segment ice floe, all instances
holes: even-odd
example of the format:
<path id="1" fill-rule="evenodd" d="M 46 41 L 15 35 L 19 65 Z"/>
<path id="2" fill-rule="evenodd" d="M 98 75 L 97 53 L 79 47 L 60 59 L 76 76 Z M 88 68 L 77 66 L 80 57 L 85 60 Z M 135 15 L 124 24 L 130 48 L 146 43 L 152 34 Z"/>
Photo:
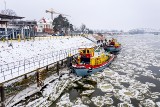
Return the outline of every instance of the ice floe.
<path id="1" fill-rule="evenodd" d="M 103 93 L 104 92 L 109 92 L 113 91 L 113 86 L 111 84 L 105 83 L 100 83 L 100 85 L 99 83 L 97 87 L 101 89 Z"/>
<path id="2" fill-rule="evenodd" d="M 150 99 L 146 99 L 146 100 L 139 102 L 146 107 L 155 107 L 155 103 L 151 100 Z"/>
<path id="3" fill-rule="evenodd" d="M 119 103 L 117 107 L 134 107 L 132 104 L 126 103 Z"/>
<path id="4" fill-rule="evenodd" d="M 90 95 L 96 90 L 85 90 L 87 91 L 83 91 L 80 95 L 84 96 L 85 95 L 89 96 Z"/>

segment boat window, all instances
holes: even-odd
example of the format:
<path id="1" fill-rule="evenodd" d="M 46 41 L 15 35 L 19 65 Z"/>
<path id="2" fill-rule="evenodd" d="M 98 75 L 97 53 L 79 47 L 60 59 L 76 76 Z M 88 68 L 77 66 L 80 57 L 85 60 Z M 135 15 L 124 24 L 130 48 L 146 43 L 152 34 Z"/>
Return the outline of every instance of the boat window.
<path id="1" fill-rule="evenodd" d="M 90 58 L 85 58 L 81 57 L 81 63 L 89 64 L 90 62 Z"/>
<path id="2" fill-rule="evenodd" d="M 83 53 L 86 53 L 86 50 L 83 50 Z"/>
<path id="3" fill-rule="evenodd" d="M 87 53 L 89 53 L 89 50 L 87 50 Z"/>

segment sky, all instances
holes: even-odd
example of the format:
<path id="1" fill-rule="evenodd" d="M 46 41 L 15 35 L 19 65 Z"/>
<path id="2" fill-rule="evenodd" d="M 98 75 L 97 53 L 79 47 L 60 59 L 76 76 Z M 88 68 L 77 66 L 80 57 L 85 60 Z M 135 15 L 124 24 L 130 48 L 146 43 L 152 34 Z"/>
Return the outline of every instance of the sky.
<path id="1" fill-rule="evenodd" d="M 52 8 L 57 12 L 69 15 L 71 16 L 66 16 L 69 20 L 74 26 L 79 27 L 83 24 L 85 24 L 88 28 L 96 30 L 97 29 L 112 30 L 116 29 L 117 30 L 122 30 L 127 31 L 131 29 L 142 28 L 147 28 L 160 29 L 160 0 L 5 0 L 6 2 L 6 8 L 14 10 L 17 14 L 19 16 L 23 16 L 26 18 L 23 20 L 37 20 L 37 21 L 44 17 L 46 18 L 50 18 L 50 14 L 45 13 L 45 10 Z M 4 0 L 0 0 L 0 10 L 4 10 L 5 9 Z M 53 17 L 57 17 L 56 13 Z"/>

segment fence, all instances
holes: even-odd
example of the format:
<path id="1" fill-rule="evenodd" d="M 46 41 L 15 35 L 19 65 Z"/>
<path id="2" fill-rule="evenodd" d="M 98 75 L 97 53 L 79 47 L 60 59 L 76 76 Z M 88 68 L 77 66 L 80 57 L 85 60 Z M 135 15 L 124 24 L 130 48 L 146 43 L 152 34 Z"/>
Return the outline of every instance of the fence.
<path id="1" fill-rule="evenodd" d="M 25 74 L 29 72 L 33 71 L 37 69 L 48 65 L 56 62 L 60 60 L 64 59 L 70 54 L 72 54 L 73 55 L 78 53 L 78 48 L 71 48 L 67 49 L 58 51 L 51 52 L 47 54 L 37 56 L 22 60 L 6 64 L 2 65 L 0 65 L 0 83 L 2 83 L 9 80 Z M 85 44 L 88 45 L 93 46 L 93 44 Z"/>

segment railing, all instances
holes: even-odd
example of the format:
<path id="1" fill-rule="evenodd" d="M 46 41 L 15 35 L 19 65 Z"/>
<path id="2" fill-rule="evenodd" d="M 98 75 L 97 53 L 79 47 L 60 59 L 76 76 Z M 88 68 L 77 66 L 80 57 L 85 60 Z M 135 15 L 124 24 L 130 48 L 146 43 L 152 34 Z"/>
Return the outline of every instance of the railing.
<path id="1" fill-rule="evenodd" d="M 25 74 L 35 70 L 39 68 L 44 67 L 50 64 L 54 63 L 58 61 L 66 58 L 70 54 L 72 54 L 73 55 L 78 53 L 78 48 L 71 48 L 67 49 L 58 51 L 51 52 L 47 54 L 37 56 L 22 60 L 6 64 L 2 65 L 0 65 L 0 83 L 2 83 L 9 80 Z M 92 43 L 90 44 L 85 44 L 87 45 L 92 45 L 90 46 L 94 45 Z"/>
<path id="2" fill-rule="evenodd" d="M 0 40 L 4 38 L 8 37 L 12 34 L 13 30 L 9 31 L 8 30 L 6 35 L 6 31 L 0 31 Z"/>

